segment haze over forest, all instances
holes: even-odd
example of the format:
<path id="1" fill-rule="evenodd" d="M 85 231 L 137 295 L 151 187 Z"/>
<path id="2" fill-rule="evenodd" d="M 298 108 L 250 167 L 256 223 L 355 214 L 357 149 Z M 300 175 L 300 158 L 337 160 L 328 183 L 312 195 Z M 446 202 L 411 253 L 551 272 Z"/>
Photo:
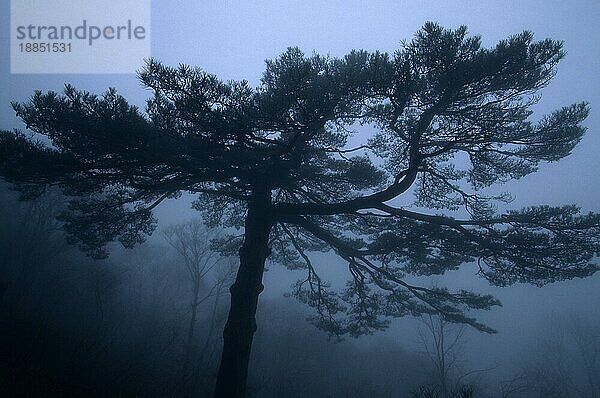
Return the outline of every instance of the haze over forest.
<path id="1" fill-rule="evenodd" d="M 24 200 L 12 185 L 0 179 L 0 353 L 0 396 L 194 397 L 211 396 L 217 376 L 230 300 L 229 290 L 239 265 L 236 245 L 227 257 L 224 248 L 235 241 L 226 234 L 243 235 L 243 228 L 206 225 L 200 214 L 209 206 L 190 193 L 163 202 L 154 209 L 158 227 L 147 240 L 128 250 L 116 241 L 108 245 L 109 257 L 95 260 L 67 241 L 59 215 L 68 203 L 59 190 L 51 187 L 35 200 Z M 287 269 L 275 255 L 267 259 L 248 371 L 247 397 L 600 397 L 600 274 L 537 286 L 521 282 L 504 287 L 492 286 L 479 275 L 476 261 L 439 275 L 413 278 L 427 288 L 465 289 L 496 297 L 503 305 L 468 313 L 496 332 L 484 333 L 469 325 L 450 322 L 436 315 L 394 317 L 387 328 L 353 338 L 352 332 L 339 336 L 315 327 L 310 321 L 316 312 L 292 295 L 298 281 L 306 278 L 306 269 Z M 600 147 L 600 37 L 597 33 L 600 5 L 593 1 L 468 2 L 378 2 L 367 5 L 357 2 L 195 2 L 186 0 L 175 3 L 152 2 L 152 58 L 172 68 L 183 63 L 216 75 L 222 81 L 247 79 L 250 87 L 259 87 L 266 60 L 275 58 L 296 46 L 309 58 L 313 53 L 340 59 L 355 49 L 394 53 L 430 20 L 449 30 L 465 25 L 470 35 L 481 35 L 482 47 L 493 48 L 499 41 L 528 30 L 536 40 L 550 39 L 564 41 L 565 58 L 557 65 L 557 72 L 533 108 L 533 122 L 563 106 L 586 101 L 591 111 L 581 124 L 588 130 L 569 155 L 555 162 L 540 162 L 537 172 L 490 187 L 489 194 L 511 193 L 513 201 L 496 203 L 498 213 L 541 204 L 552 206 L 577 204 L 583 213 L 600 212 L 600 177 L 598 170 Z M 99 95 L 111 87 L 141 110 L 153 93 L 134 75 L 27 75 L 11 74 L 7 56 L 0 61 L 0 130 L 27 129 L 9 103 L 28 103 L 35 90 L 63 92 L 65 83 Z M 348 276 L 348 262 L 330 250 L 309 251 L 310 263 L 333 288 L 344 288 Z M 373 136 L 377 129 L 368 123 L 353 126 L 348 148 Z M 413 206 L 413 210 L 468 219 L 469 212 Z M 0 39 L 1 54 L 8 54 L 8 29 L 2 29 Z M 415 197 L 408 195 L 393 202 L 398 209 L 411 206 Z M 9 4 L 0 4 L 1 26 L 8 26 Z"/>

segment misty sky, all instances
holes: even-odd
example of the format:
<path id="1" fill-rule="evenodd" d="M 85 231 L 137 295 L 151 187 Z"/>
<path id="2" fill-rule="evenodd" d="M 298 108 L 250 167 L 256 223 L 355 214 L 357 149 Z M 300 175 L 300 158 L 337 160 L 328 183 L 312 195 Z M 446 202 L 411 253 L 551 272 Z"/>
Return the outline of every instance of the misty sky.
<path id="1" fill-rule="evenodd" d="M 571 156 L 555 164 L 543 165 L 540 171 L 503 187 L 517 196 L 513 208 L 536 204 L 558 204 L 577 203 L 587 210 L 599 211 L 600 177 L 600 4 L 597 0 L 561 1 L 397 1 L 329 1 L 187 1 L 153 1 L 151 34 L 152 56 L 168 65 L 184 63 L 200 67 L 225 79 L 246 79 L 256 86 L 264 69 L 264 60 L 279 55 L 289 46 L 298 46 L 309 55 L 313 51 L 340 57 L 353 49 L 395 51 L 404 39 L 410 40 L 423 23 L 430 20 L 452 29 L 465 24 L 471 33 L 482 35 L 484 46 L 492 46 L 499 40 L 524 30 L 532 30 L 537 39 L 550 38 L 564 40 L 568 57 L 560 63 L 557 76 L 543 93 L 536 117 L 561 106 L 584 100 L 591 104 L 591 114 L 584 124 L 590 129 Z M 10 100 L 25 101 L 35 89 L 61 91 L 65 81 L 76 87 L 99 93 L 112 86 L 133 103 L 142 106 L 149 92 L 142 87 L 134 75 L 10 75 L 9 70 L 9 0 L 1 0 L 0 11 L 0 129 L 23 128 L 10 107 Z M 560 308 L 582 307 L 596 318 L 600 317 L 596 304 L 600 295 L 600 279 L 597 275 L 589 280 L 567 282 L 542 289 L 519 286 L 506 290 L 494 289 L 506 306 L 487 316 L 504 334 L 505 341 L 519 333 L 519 324 L 545 311 L 549 311 L 548 302 Z M 161 223 L 172 223 L 192 213 L 184 201 L 160 209 Z M 280 271 L 274 270 L 266 275 L 267 291 L 280 293 L 290 286 L 288 282 L 272 288 L 269 283 Z M 452 286 L 464 286 L 464 275 L 449 277 Z M 468 279 L 471 287 L 486 288 L 482 280 Z M 515 319 L 511 328 L 509 319 Z"/>

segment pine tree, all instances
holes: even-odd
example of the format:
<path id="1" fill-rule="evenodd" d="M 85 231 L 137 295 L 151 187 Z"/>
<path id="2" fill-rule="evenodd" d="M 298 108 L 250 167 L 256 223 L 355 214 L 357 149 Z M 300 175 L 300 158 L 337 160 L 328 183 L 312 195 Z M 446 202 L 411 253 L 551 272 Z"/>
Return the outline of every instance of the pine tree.
<path id="1" fill-rule="evenodd" d="M 495 205 L 510 198 L 506 195 L 486 195 L 487 188 L 534 173 L 541 162 L 556 162 L 569 154 L 585 133 L 582 123 L 590 111 L 586 102 L 567 106 L 533 122 L 530 117 L 539 92 L 551 80 L 564 53 L 562 43 L 548 39 L 535 42 L 530 31 L 515 35 L 487 50 L 464 26 L 452 31 L 429 22 L 395 53 L 353 51 L 342 58 L 306 56 L 296 47 L 268 62 L 260 85 L 254 89 L 246 81 L 223 82 L 215 76 L 184 65 L 173 68 L 151 59 L 138 76 L 153 93 L 144 113 L 111 89 L 99 96 L 66 85 L 63 94 L 36 92 L 29 102 L 12 104 L 29 129 L 48 138 L 38 142 L 25 133 L 4 131 L 0 136 L 0 175 L 26 193 L 51 185 L 59 186 L 70 199 L 69 209 L 61 215 L 69 240 L 94 257 L 107 256 L 106 243 L 117 240 L 128 247 L 144 240 L 157 227 L 151 211 L 162 202 L 188 192 L 199 195 L 196 205 L 209 224 L 244 228 L 242 241 L 230 240 L 228 247 L 239 247 L 240 268 L 231 290 L 231 303 L 215 397 L 244 397 L 249 356 L 256 325 L 255 315 L 266 258 L 308 271 L 306 279 L 295 285 L 294 294 L 315 309 L 314 324 L 337 336 L 366 334 L 387 327 L 390 317 L 436 313 L 449 322 L 468 324 L 484 332 L 494 331 L 468 314 L 470 309 L 489 309 L 500 304 L 494 297 L 463 290 L 425 287 L 410 281 L 412 276 L 439 275 L 468 263 L 476 263 L 481 276 L 497 287 L 522 282 L 538 285 L 592 274 L 598 269 L 592 260 L 599 247 L 599 215 L 581 213 L 577 206 L 537 206 L 496 215 Z M 314 251 L 333 251 L 346 262 L 350 280 L 343 291 L 335 291 L 319 276 L 310 258 Z M 413 206 L 400 208 L 397 198 L 414 198 Z M 459 219 L 446 210 L 461 210 L 469 216 Z M 365 139 L 353 147 L 350 140 Z"/>

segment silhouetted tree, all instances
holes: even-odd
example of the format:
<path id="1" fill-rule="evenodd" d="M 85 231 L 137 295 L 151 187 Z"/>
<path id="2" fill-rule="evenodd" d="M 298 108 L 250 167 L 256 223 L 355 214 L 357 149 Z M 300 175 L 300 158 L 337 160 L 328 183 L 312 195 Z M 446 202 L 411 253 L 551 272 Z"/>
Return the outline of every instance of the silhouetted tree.
<path id="1" fill-rule="evenodd" d="M 503 397 L 519 397 L 524 396 L 558 398 L 581 397 L 600 398 L 600 383 L 598 379 L 600 372 L 600 322 L 596 319 L 588 319 L 574 313 L 564 316 L 550 316 L 540 325 L 539 330 L 535 337 L 535 343 L 522 353 L 529 359 L 519 361 L 520 369 L 513 379 L 503 384 Z"/>
<path id="2" fill-rule="evenodd" d="M 431 367 L 432 385 L 423 387 L 419 393 L 423 394 L 427 392 L 443 398 L 459 397 L 469 391 L 473 394 L 474 387 L 469 380 L 475 375 L 492 370 L 491 368 L 466 370 L 464 347 L 465 341 L 465 326 L 451 323 L 442 316 L 427 315 L 421 318 L 422 327 L 418 328 L 419 341 L 425 355 Z"/>
<path id="3" fill-rule="evenodd" d="M 495 286 L 523 282 L 539 285 L 564 279 L 589 276 L 598 269 L 590 260 L 598 250 L 599 215 L 581 213 L 576 206 L 553 207 L 541 206 L 495 215 L 494 202 L 508 200 L 507 195 L 487 196 L 484 188 L 530 174 L 543 162 L 554 162 L 568 155 L 586 131 L 581 125 L 589 111 L 585 102 L 564 107 L 535 122 L 529 120 L 537 92 L 549 82 L 564 54 L 561 43 L 548 39 L 536 42 L 529 31 L 510 37 L 490 49 L 482 48 L 480 38 L 468 36 L 465 26 L 451 31 L 430 22 L 396 53 L 353 51 L 341 59 L 313 55 L 307 58 L 295 47 L 267 63 L 260 86 L 252 89 L 247 82 L 221 82 L 216 76 L 183 65 L 173 69 L 151 59 L 140 73 L 141 82 L 154 92 L 144 114 L 111 89 L 100 97 L 66 85 L 64 94 L 36 92 L 29 103 L 12 105 L 29 129 L 50 139 L 51 147 L 19 132 L 4 132 L 0 139 L 0 175 L 24 188 L 48 184 L 61 186 L 73 198 L 62 218 L 71 241 L 95 256 L 104 257 L 106 243 L 117 239 L 127 247 L 143 240 L 157 225 L 151 211 L 163 201 L 186 191 L 200 195 L 196 207 L 213 223 L 244 228 L 243 241 L 239 243 L 240 268 L 231 290 L 231 302 L 215 397 L 244 396 L 251 342 L 256 328 L 255 315 L 266 258 L 285 259 L 289 267 L 306 267 L 309 276 L 294 289 L 299 299 L 317 308 L 316 324 L 336 335 L 370 333 L 387 325 L 389 317 L 437 313 L 452 322 L 469 324 L 482 331 L 493 331 L 466 313 L 470 309 L 488 309 L 500 303 L 489 295 L 420 286 L 406 276 L 440 274 L 476 260 L 480 274 Z M 351 279 L 343 293 L 334 292 L 318 275 L 308 252 L 333 249 L 346 262 Z M 395 198 L 415 197 L 414 205 L 434 212 L 418 212 L 399 205 Z M 470 217 L 458 219 L 435 211 L 465 209 Z M 352 130 L 361 126 L 371 132 L 352 135 Z M 349 138 L 365 138 L 361 144 L 349 145 Z"/>
<path id="4" fill-rule="evenodd" d="M 208 300 L 212 300 L 213 307 L 210 311 L 211 317 L 208 327 L 208 335 L 204 342 L 200 356 L 197 361 L 200 365 L 205 359 L 205 355 L 210 344 L 214 344 L 212 337 L 216 322 L 216 312 L 219 305 L 219 299 L 223 294 L 226 285 L 230 285 L 234 271 L 230 261 L 228 267 L 223 266 L 220 272 L 215 272 L 215 268 L 226 263 L 228 259 L 221 256 L 211 245 L 212 240 L 219 238 L 219 232 L 215 230 L 208 230 L 200 220 L 195 219 L 185 223 L 171 226 L 163 231 L 163 235 L 168 244 L 174 249 L 182 259 L 191 282 L 190 321 L 185 346 L 185 355 L 183 363 L 183 372 L 184 381 L 190 377 L 190 369 L 196 345 L 194 340 L 199 306 Z"/>
<path id="5" fill-rule="evenodd" d="M 440 396 L 444 398 L 448 398 L 458 376 L 456 373 L 460 366 L 459 361 L 462 354 L 461 350 L 464 343 L 464 327 L 461 325 L 456 328 L 442 317 L 437 317 L 429 315 L 423 318 L 423 324 L 424 328 L 419 328 L 419 336 L 421 343 L 426 355 L 431 363 L 433 379 L 439 388 Z"/>

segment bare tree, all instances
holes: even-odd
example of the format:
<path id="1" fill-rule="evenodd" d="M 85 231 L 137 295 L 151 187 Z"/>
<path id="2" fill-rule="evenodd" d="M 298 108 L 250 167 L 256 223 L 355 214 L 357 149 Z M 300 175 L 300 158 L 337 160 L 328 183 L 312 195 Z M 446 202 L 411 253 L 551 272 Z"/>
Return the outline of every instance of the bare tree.
<path id="1" fill-rule="evenodd" d="M 210 348 L 214 335 L 220 296 L 226 292 L 225 287 L 230 285 L 234 270 L 230 260 L 211 248 L 211 241 L 220 237 L 220 231 L 206 227 L 201 220 L 195 219 L 179 225 L 172 226 L 164 230 L 163 235 L 166 241 L 177 253 L 182 259 L 191 283 L 191 296 L 190 309 L 191 313 L 185 346 L 185 355 L 183 363 L 183 374 L 184 378 L 189 374 L 192 367 L 192 357 L 196 350 L 194 341 L 199 306 L 213 298 L 212 307 L 209 312 L 208 332 L 197 363 L 201 363 L 206 357 Z"/>
<path id="2" fill-rule="evenodd" d="M 418 330 L 419 338 L 426 355 L 432 366 L 433 377 L 441 392 L 441 396 L 445 398 L 449 397 L 454 383 L 458 381 L 459 363 L 462 352 L 464 329 L 463 325 L 452 324 L 440 316 L 429 315 L 422 318 L 422 326 Z"/>
<path id="3" fill-rule="evenodd" d="M 465 360 L 465 354 L 463 350 L 465 339 L 465 326 L 448 321 L 442 316 L 429 314 L 421 319 L 422 327 L 418 328 L 420 344 L 431 366 L 432 377 L 435 386 L 422 387 L 416 396 L 425 397 L 453 398 L 458 397 L 470 397 L 473 393 L 473 376 L 492 370 L 494 368 L 480 368 L 467 370 Z"/>
<path id="4" fill-rule="evenodd" d="M 528 394 L 535 397 L 578 398 L 600 398 L 600 323 L 574 314 L 566 316 L 550 316 L 540 328 L 546 332 L 545 336 L 536 337 L 537 344 L 533 346 L 533 355 L 531 360 L 519 370 L 519 374 L 504 387 L 503 397 L 519 397 Z"/>

